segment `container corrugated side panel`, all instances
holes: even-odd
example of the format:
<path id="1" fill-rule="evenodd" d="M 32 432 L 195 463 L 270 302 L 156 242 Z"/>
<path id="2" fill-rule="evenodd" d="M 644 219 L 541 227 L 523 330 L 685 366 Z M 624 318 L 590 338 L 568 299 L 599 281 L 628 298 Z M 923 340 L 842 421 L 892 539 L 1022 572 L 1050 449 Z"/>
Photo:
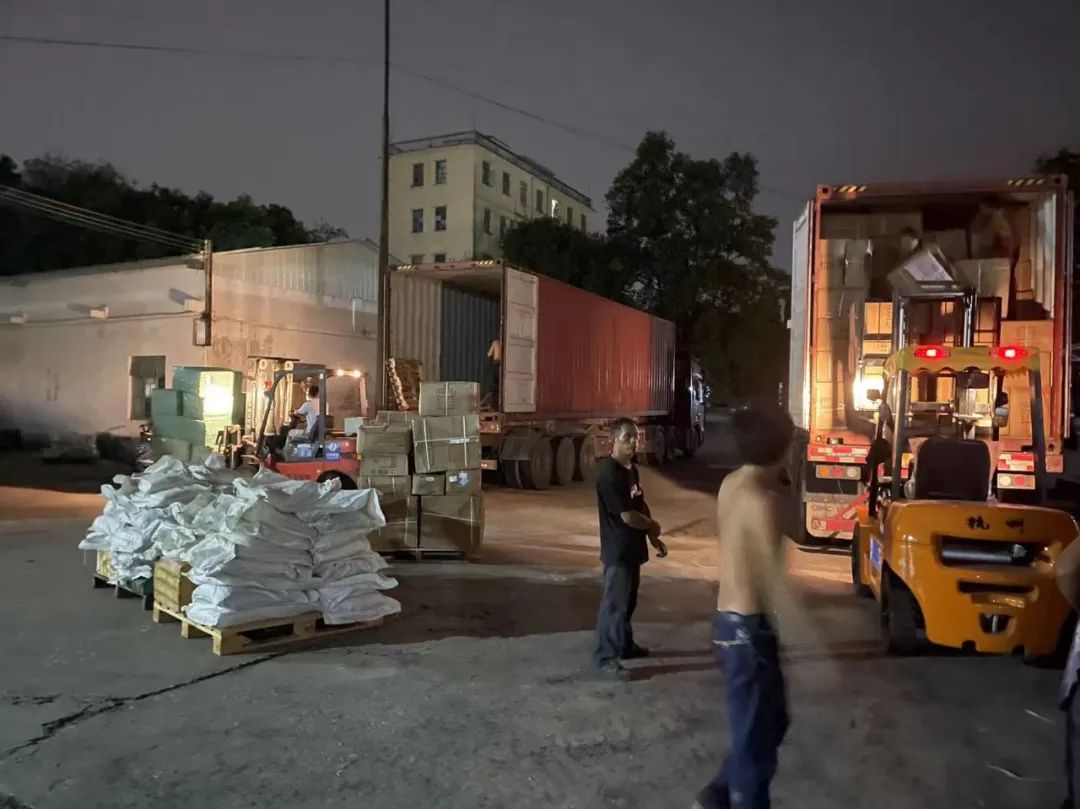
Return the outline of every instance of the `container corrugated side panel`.
<path id="1" fill-rule="evenodd" d="M 301 293 L 357 301 L 356 308 L 362 312 L 377 313 L 378 282 L 377 255 L 367 243 L 344 241 L 282 248 L 271 248 L 219 253 L 214 254 L 213 274 L 249 284 L 258 284 Z"/>
<path id="2" fill-rule="evenodd" d="M 428 380 L 439 379 L 441 347 L 441 283 L 429 279 L 404 276 L 396 273 L 391 275 L 391 323 L 390 356 L 420 360 L 423 364 L 423 379 Z"/>
<path id="3" fill-rule="evenodd" d="M 441 375 L 437 378 L 447 381 L 463 381 L 484 382 L 488 351 L 492 341 L 499 337 L 501 317 L 499 299 L 461 288 L 443 282 L 441 296 Z"/>
<path id="4" fill-rule="evenodd" d="M 537 416 L 593 418 L 624 416 L 636 417 L 665 414 L 670 410 L 675 328 L 671 323 L 540 275 L 537 365 Z"/>

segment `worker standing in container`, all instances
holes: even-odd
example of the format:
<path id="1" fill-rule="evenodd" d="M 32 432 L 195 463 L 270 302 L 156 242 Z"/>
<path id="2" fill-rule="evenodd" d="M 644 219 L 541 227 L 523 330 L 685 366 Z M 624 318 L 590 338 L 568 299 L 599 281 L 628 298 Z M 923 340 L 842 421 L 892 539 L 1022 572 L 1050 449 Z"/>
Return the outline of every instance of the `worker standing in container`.
<path id="1" fill-rule="evenodd" d="M 776 594 L 784 576 L 784 518 L 791 495 L 784 489 L 784 464 L 795 428 L 788 414 L 773 403 L 761 403 L 735 412 L 735 435 L 742 466 L 725 478 L 718 493 L 717 512 L 720 546 L 718 573 L 719 593 L 714 621 L 714 648 L 724 674 L 731 749 L 714 779 L 698 795 L 694 809 L 768 809 L 770 784 L 777 767 L 777 753 L 788 726 L 786 690 L 779 662 L 779 645 L 773 617 Z"/>
<path id="2" fill-rule="evenodd" d="M 595 663 L 602 675 L 619 680 L 630 680 L 630 672 L 620 662 L 624 660 L 646 657 L 649 651 L 634 642 L 631 621 L 636 606 L 642 565 L 648 560 L 647 539 L 661 559 L 667 555 L 667 548 L 660 538 L 661 526 L 652 517 L 644 496 L 634 459 L 637 453 L 638 431 L 636 424 L 627 418 L 612 423 L 612 454 L 598 465 L 596 481 L 599 516 L 601 555 L 603 566 L 603 595 L 597 618 Z"/>

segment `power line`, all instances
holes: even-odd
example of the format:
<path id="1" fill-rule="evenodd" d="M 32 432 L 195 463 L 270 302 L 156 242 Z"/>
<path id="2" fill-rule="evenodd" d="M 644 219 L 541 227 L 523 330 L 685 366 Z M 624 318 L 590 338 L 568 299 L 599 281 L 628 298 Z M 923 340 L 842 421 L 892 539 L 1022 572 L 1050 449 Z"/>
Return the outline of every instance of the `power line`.
<path id="1" fill-rule="evenodd" d="M 144 52 L 153 52 L 260 59 L 285 62 L 372 67 L 378 66 L 377 61 L 340 57 L 318 57 L 277 51 L 227 50 L 188 46 L 174 46 L 124 42 L 15 35 L 0 35 L 0 41 L 51 46 L 92 48 Z M 563 131 L 585 140 L 593 141 L 630 154 L 636 154 L 636 147 L 602 133 L 579 127 L 486 95 L 458 84 L 390 62 L 394 71 L 457 93 L 497 108 Z M 769 185 L 758 185 L 759 192 L 805 202 L 806 195 Z"/>

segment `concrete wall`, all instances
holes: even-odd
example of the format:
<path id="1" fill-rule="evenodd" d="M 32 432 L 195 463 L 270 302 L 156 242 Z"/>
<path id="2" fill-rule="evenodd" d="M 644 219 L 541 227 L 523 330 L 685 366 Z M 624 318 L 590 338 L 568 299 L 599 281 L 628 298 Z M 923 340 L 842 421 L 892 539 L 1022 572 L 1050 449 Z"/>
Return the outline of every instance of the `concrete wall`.
<path id="1" fill-rule="evenodd" d="M 201 311 L 206 281 L 198 263 L 177 259 L 0 278 L 0 357 L 4 357 L 0 385 L 0 425 L 33 433 L 58 434 L 62 432 L 136 434 L 142 419 L 130 418 L 131 360 L 132 356 L 165 356 L 168 385 L 176 365 L 209 365 L 244 370 L 248 356 L 275 356 L 367 372 L 370 380 L 340 379 L 328 384 L 327 406 L 340 417 L 358 414 L 363 409 L 362 382 L 368 382 L 369 409 L 375 405 L 377 312 L 376 249 L 366 242 L 343 242 L 324 245 L 219 253 L 214 258 L 213 344 L 209 349 L 193 346 L 193 324 Z"/>

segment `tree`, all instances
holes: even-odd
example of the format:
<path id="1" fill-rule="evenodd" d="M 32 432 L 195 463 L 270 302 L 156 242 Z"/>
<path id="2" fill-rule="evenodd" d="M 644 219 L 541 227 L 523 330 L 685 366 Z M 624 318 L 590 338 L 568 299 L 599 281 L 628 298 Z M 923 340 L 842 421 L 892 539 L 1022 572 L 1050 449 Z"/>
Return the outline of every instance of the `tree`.
<path id="1" fill-rule="evenodd" d="M 776 220 L 753 212 L 753 203 L 757 193 L 757 162 L 748 154 L 733 153 L 724 159 L 696 160 L 676 150 L 673 140 L 662 132 L 648 132 L 630 165 L 618 174 L 606 198 L 609 207 L 608 239 L 625 272 L 629 298 L 639 307 L 676 322 L 680 340 L 700 356 L 714 390 L 734 396 L 773 394 L 786 371 L 786 332 L 780 320 L 779 304 L 781 275 L 768 263 Z"/>
<path id="2" fill-rule="evenodd" d="M 501 245 L 504 257 L 507 261 L 618 301 L 625 301 L 626 291 L 625 276 L 607 240 L 602 236 L 582 231 L 553 218 L 544 217 L 516 223 L 502 236 Z"/>
<path id="3" fill-rule="evenodd" d="M 216 250 L 318 242 L 346 236 L 344 231 L 321 223 L 312 228 L 305 227 L 288 208 L 276 204 L 258 205 L 245 195 L 229 202 L 219 202 L 203 191 L 192 197 L 180 191 L 156 185 L 141 189 L 108 163 L 88 163 L 49 156 L 27 160 L 21 168 L 8 155 L 0 155 L 0 183 L 63 202 L 197 239 L 212 239 Z M 155 244 L 138 242 L 82 228 L 14 207 L 0 204 L 0 275 L 162 257 L 174 254 L 175 250 Z"/>

